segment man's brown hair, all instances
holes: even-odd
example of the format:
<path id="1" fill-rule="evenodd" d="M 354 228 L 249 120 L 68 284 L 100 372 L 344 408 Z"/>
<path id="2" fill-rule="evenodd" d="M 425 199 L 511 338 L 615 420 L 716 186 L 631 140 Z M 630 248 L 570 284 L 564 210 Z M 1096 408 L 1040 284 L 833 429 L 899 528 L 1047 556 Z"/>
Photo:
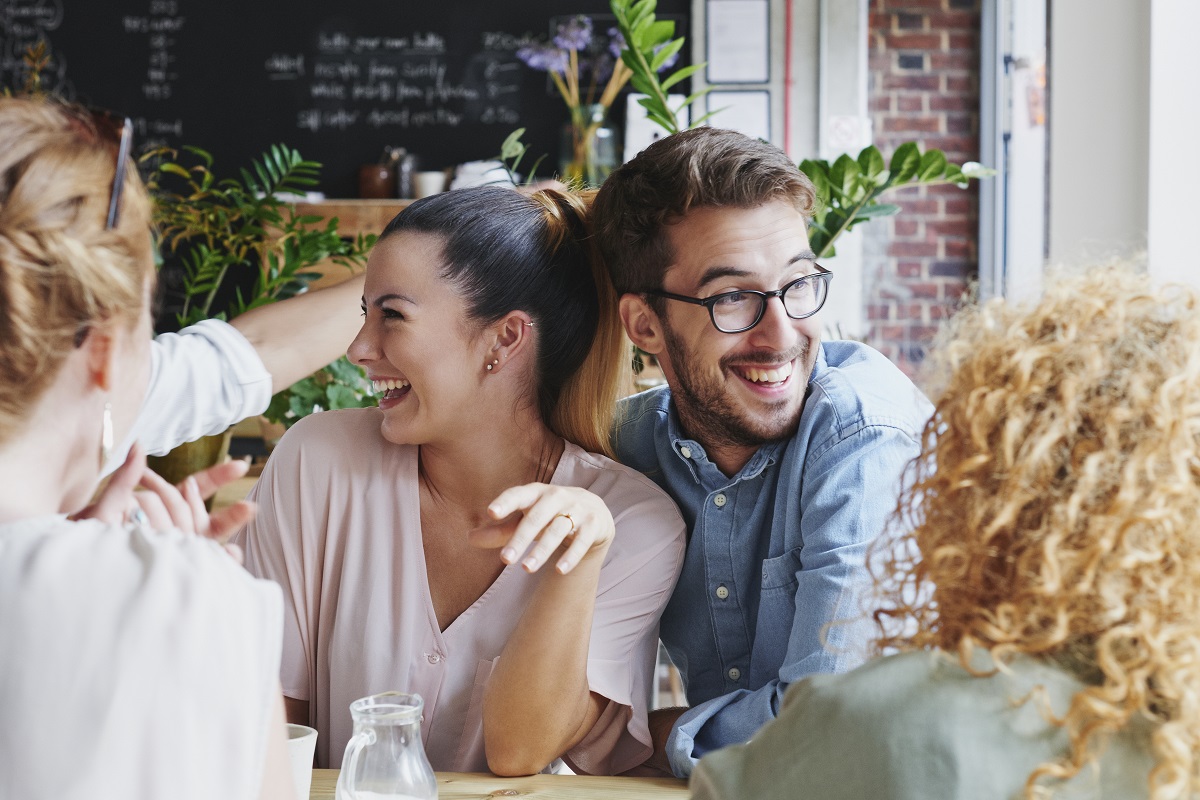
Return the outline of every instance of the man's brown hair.
<path id="1" fill-rule="evenodd" d="M 731 130 L 703 127 L 668 136 L 654 143 L 611 174 L 600 188 L 592 209 L 595 238 L 619 294 L 660 289 L 664 273 L 674 257 L 665 227 L 682 219 L 691 210 L 701 208 L 755 208 L 776 199 L 791 203 L 804 218 L 810 218 L 816 194 L 810 181 L 780 148 Z"/>

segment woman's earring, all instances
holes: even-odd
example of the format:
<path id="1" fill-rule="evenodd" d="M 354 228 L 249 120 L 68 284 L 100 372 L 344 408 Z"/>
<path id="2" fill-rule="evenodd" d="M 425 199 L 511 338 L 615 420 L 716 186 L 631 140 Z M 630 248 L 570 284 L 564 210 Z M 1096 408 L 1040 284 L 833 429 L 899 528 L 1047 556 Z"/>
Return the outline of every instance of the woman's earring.
<path id="1" fill-rule="evenodd" d="M 498 365 L 499 361 L 498 359 L 494 359 L 491 363 L 486 365 L 486 371 L 493 371 L 494 366 Z"/>
<path id="2" fill-rule="evenodd" d="M 102 430 L 100 454 L 100 468 L 103 470 L 111 455 L 114 442 L 112 414 L 112 407 L 110 402 L 106 401 L 104 408 L 102 420 Z"/>

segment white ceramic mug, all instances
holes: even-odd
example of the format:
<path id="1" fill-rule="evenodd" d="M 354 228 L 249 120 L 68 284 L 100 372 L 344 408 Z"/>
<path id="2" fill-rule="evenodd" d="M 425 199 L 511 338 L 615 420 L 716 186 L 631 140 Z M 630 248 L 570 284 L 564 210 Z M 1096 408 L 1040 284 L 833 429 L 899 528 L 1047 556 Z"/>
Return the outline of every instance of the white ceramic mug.
<path id="1" fill-rule="evenodd" d="M 289 723 L 287 727 L 288 731 L 288 752 L 294 786 L 297 800 L 309 800 L 317 734 L 316 730 L 307 726 Z"/>
<path id="2" fill-rule="evenodd" d="M 446 183 L 446 174 L 441 171 L 419 171 L 414 174 L 413 179 L 414 193 L 417 199 L 444 191 Z"/>

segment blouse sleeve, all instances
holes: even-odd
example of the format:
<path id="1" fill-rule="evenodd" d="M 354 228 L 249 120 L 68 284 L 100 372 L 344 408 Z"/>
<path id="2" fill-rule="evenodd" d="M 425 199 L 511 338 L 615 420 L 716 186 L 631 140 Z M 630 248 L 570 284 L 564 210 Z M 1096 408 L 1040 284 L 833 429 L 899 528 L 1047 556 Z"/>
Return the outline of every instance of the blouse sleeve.
<path id="1" fill-rule="evenodd" d="M 686 526 L 675 504 L 662 491 L 631 471 L 607 491 L 597 484 L 589 487 L 606 501 L 613 513 L 617 532 L 600 576 L 593 621 L 587 672 L 590 689 L 610 700 L 590 732 L 566 756 L 577 771 L 593 774 L 619 774 L 643 763 L 653 752 L 647 721 L 658 650 L 659 619 L 681 570 L 686 540 Z"/>
<path id="2" fill-rule="evenodd" d="M 321 505 L 304 504 L 305 487 L 327 486 L 328 476 L 318 453 L 323 449 L 311 440 L 306 419 L 296 424 L 279 442 L 249 497 L 259 506 L 256 518 L 239 534 L 237 542 L 244 550 L 246 568 L 254 575 L 275 581 L 283 590 L 283 640 L 280 678 L 284 696 L 308 702 L 312 698 L 320 592 L 319 574 L 324 543 L 321 534 L 328 526 L 328 515 Z"/>

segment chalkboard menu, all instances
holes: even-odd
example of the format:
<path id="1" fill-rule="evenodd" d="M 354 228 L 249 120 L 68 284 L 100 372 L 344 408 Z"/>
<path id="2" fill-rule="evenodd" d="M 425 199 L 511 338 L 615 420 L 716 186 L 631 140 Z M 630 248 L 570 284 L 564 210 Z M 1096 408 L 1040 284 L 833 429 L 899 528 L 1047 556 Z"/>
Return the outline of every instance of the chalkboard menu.
<path id="1" fill-rule="evenodd" d="M 128 114 L 135 121 L 139 144 L 198 145 L 214 154 L 218 174 L 232 174 L 274 143 L 285 143 L 324 165 L 321 190 L 334 197 L 355 197 L 358 165 L 378 160 L 385 146 L 399 146 L 418 156 L 422 170 L 496 156 L 505 137 L 516 127 L 526 127 L 531 156 L 546 153 L 554 164 L 568 111 L 543 74 L 528 67 L 515 56 L 520 47 L 550 32 L 553 20 L 577 13 L 593 15 L 598 33 L 612 25 L 605 0 L 292 0 L 286 3 L 257 0 L 0 0 L 0 85 L 21 86 L 21 55 L 32 42 L 47 41 L 53 61 L 45 83 L 61 95 Z M 676 20 L 677 35 L 687 35 L 688 0 L 659 0 L 658 16 Z"/>

